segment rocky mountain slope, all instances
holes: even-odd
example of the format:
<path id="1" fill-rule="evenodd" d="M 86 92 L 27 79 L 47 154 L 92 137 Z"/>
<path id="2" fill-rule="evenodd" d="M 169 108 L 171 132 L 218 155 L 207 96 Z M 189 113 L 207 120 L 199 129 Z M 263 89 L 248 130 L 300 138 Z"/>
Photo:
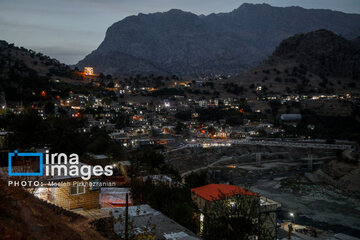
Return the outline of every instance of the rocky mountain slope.
<path id="1" fill-rule="evenodd" d="M 232 12 L 197 16 L 192 13 L 179 10 L 172 10 L 163 13 L 143 14 L 128 17 L 114 24 L 107 30 L 105 38 L 98 48 L 78 63 L 78 68 L 87 65 L 91 65 L 101 72 L 119 75 L 129 75 L 135 72 L 140 74 L 155 73 L 171 73 L 186 75 L 235 74 L 254 66 L 270 55 L 277 45 L 284 39 L 298 33 L 304 33 L 322 28 L 328 29 L 349 39 L 353 39 L 360 35 L 360 14 L 348 14 L 327 10 L 304 9 L 299 7 L 273 7 L 267 4 L 244 4 Z"/>
<path id="2" fill-rule="evenodd" d="M 298 34 L 283 41 L 279 47 L 278 46 L 269 61 L 276 61 L 276 59 L 287 60 L 293 60 L 308 67 L 310 71 L 319 75 L 325 75 L 337 77 L 346 77 L 358 80 L 360 79 L 360 52 L 353 43 L 327 30 L 319 30 L 305 34 Z"/>
<path id="3" fill-rule="evenodd" d="M 318 30 L 304 34 L 298 34 L 284 40 L 276 49 L 272 55 L 265 60 L 258 66 L 244 73 L 227 80 L 245 86 L 261 86 L 261 90 L 257 93 L 279 93 L 283 94 L 288 93 L 340 93 L 359 92 L 360 86 L 360 51 L 353 42 L 346 39 L 327 30 Z"/>

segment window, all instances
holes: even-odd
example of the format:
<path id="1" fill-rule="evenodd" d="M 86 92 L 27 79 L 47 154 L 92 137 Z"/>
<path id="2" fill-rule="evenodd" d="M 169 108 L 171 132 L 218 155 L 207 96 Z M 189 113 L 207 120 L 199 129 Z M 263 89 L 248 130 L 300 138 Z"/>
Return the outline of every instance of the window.
<path id="1" fill-rule="evenodd" d="M 70 186 L 70 195 L 74 195 L 83 194 L 85 193 L 85 186 L 81 185 L 72 185 L 74 186 Z"/>
<path id="2" fill-rule="evenodd" d="M 77 194 L 77 186 L 70 186 L 70 195 L 74 195 Z"/>
<path id="3" fill-rule="evenodd" d="M 85 192 L 85 186 L 78 186 L 78 194 L 84 194 Z"/>

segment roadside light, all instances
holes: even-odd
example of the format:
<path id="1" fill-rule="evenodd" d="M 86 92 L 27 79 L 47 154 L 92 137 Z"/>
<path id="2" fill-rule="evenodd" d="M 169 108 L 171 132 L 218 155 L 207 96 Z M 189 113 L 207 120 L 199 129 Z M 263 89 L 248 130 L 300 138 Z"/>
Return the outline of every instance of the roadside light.
<path id="1" fill-rule="evenodd" d="M 291 212 L 290 211 L 290 215 L 293 219 L 293 223 L 295 224 L 295 214 Z"/>

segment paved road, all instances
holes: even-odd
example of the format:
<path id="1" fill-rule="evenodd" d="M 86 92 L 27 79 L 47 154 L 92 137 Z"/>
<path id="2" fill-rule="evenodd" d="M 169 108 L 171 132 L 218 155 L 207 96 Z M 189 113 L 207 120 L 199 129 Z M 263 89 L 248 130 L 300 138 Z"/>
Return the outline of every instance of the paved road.
<path id="1" fill-rule="evenodd" d="M 212 145 L 218 145 L 220 144 L 225 146 L 244 145 L 249 145 L 270 146 L 287 147 L 313 149 L 325 149 L 342 150 L 351 149 L 353 145 L 347 144 L 330 144 L 314 142 L 306 142 L 302 141 L 296 142 L 284 141 L 252 140 L 238 140 L 228 139 L 224 140 L 220 139 L 202 139 L 197 141 L 199 144 L 187 144 L 179 148 L 170 150 L 169 152 L 177 151 L 183 149 L 195 147 L 212 147 Z"/>

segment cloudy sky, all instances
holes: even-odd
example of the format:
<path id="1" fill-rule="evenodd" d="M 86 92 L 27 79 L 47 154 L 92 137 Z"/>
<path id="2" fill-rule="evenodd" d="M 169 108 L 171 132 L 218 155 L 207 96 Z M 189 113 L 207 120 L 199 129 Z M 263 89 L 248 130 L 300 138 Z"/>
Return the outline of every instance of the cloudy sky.
<path id="1" fill-rule="evenodd" d="M 180 9 L 198 14 L 205 14 L 223 12 L 228 12 L 238 7 L 244 2 L 251 3 L 261 3 L 265 2 L 274 6 L 300 6 L 306 8 L 316 8 L 329 9 L 351 13 L 360 13 L 360 0 L 248 0 L 244 1 L 234 0 L 0 0 L 0 39 L 44 53 L 63 62 L 70 64 L 74 64 L 97 47 L 103 39 L 107 28 L 113 23 L 122 19 L 127 16 L 142 13 L 160 12 L 175 8 Z"/>

